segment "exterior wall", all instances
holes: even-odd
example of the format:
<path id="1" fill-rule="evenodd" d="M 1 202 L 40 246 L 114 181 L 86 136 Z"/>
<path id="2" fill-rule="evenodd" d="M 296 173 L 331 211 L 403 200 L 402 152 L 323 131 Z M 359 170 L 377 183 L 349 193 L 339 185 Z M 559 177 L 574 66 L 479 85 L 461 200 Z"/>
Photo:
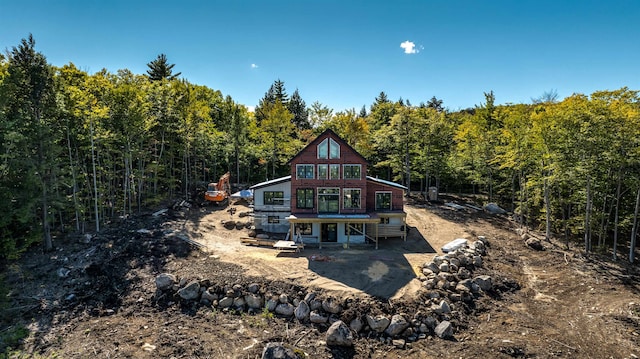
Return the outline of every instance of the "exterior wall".
<path id="1" fill-rule="evenodd" d="M 291 213 L 290 200 L 291 202 L 291 186 L 289 181 L 275 184 L 255 189 L 254 190 L 254 222 L 256 229 L 274 233 L 286 233 L 290 229 L 288 220 L 286 219 Z M 283 205 L 264 205 L 264 193 L 268 191 L 283 191 Z M 278 223 L 269 223 L 274 222 L 276 217 Z"/>
<path id="2" fill-rule="evenodd" d="M 367 212 L 378 212 L 380 213 L 385 211 L 376 211 L 375 204 L 375 196 L 376 192 L 391 192 L 392 202 L 392 208 L 390 211 L 403 211 L 403 203 L 404 191 L 400 188 L 389 186 L 371 181 L 369 180 L 367 190 Z"/>
<path id="3" fill-rule="evenodd" d="M 358 153 L 353 150 L 340 139 L 331 135 L 331 133 L 326 133 L 317 138 L 290 162 L 291 168 L 291 209 L 293 214 L 313 214 L 318 213 L 318 193 L 317 188 L 340 188 L 340 213 L 346 214 L 367 213 L 367 204 L 366 206 L 368 186 L 366 178 L 367 170 L 367 163 Z M 327 138 L 333 138 L 340 146 L 340 158 L 336 159 L 317 159 L 317 145 Z M 361 208 L 357 209 L 343 208 L 343 189 L 348 188 L 361 189 Z M 297 209 L 297 189 L 310 188 L 314 189 L 314 209 Z M 336 164 L 340 166 L 340 179 L 318 179 L 318 164 Z M 297 166 L 299 164 L 310 164 L 314 165 L 314 179 L 297 179 Z M 344 179 L 344 164 L 353 164 L 361 166 L 360 179 Z"/>

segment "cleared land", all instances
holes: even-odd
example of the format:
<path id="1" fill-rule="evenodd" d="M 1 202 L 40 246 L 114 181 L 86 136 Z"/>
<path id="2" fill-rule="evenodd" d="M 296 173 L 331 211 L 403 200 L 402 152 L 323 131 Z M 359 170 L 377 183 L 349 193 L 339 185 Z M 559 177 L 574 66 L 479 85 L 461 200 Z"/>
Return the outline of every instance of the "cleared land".
<path id="1" fill-rule="evenodd" d="M 408 224 L 411 228 L 406 242 L 397 239 L 382 241 L 380 248 L 328 249 L 306 248 L 302 253 L 280 253 L 273 249 L 242 245 L 240 239 L 247 230 L 225 230 L 220 222 L 231 218 L 227 212 L 210 208 L 168 212 L 167 217 L 146 215 L 116 224 L 84 244 L 83 238 L 67 238 L 55 253 L 26 255 L 20 262 L 5 269 L 6 299 L 9 304 L 3 312 L 1 329 L 5 334 L 24 324 L 32 333 L 24 342 L 25 351 L 68 358 L 140 358 L 175 357 L 257 358 L 266 342 L 277 341 L 293 344 L 313 358 L 510 358 L 632 358 L 640 355 L 640 281 L 637 268 L 621 262 L 613 263 L 596 256 L 585 257 L 578 251 L 544 243 L 548 250 L 537 252 L 525 247 L 508 219 L 470 210 L 455 211 L 442 206 L 407 204 Z M 402 305 L 408 312 L 415 312 L 422 305 L 417 301 L 419 266 L 440 252 L 442 244 L 459 237 L 473 238 L 478 235 L 487 236 L 490 244 L 482 270 L 506 283 L 513 283 L 513 290 L 494 297 L 485 296 L 477 301 L 473 310 L 462 314 L 456 324 L 455 340 L 426 339 L 414 342 L 409 349 L 399 350 L 373 339 L 358 338 L 353 350 L 336 350 L 323 345 L 325 326 L 312 327 L 260 314 L 253 315 L 224 313 L 201 305 L 157 305 L 154 278 L 161 272 L 169 272 L 186 279 L 209 279 L 213 285 L 257 282 L 275 289 L 313 288 L 353 298 L 364 305 Z M 203 244 L 207 250 L 199 250 L 181 238 L 186 238 Z M 60 268 L 68 268 L 69 274 L 59 275 Z M 313 256 L 327 260 L 310 260 Z M 238 205 L 238 213 L 246 210 Z"/>

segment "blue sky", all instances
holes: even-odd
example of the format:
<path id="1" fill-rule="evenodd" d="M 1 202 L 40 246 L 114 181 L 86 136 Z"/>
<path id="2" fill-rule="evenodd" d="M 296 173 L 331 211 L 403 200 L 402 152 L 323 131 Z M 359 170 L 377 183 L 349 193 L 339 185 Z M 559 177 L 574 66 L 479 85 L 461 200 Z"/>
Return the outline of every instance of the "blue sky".
<path id="1" fill-rule="evenodd" d="M 9 49 L 32 32 L 38 49 L 54 65 L 60 66 L 70 62 L 91 74 L 105 68 L 112 72 L 125 67 L 136 73 L 145 73 L 147 63 L 163 52 L 189 82 L 205 85 L 229 95 L 237 102 L 254 107 L 276 78 L 284 81 L 289 95 L 297 88 L 308 106 L 316 100 L 337 111 L 371 105 L 380 91 L 385 91 L 393 101 L 401 97 L 416 105 L 436 95 L 451 111 L 484 103 L 483 92 L 494 91 L 497 103 L 523 103 L 554 89 L 562 99 L 568 95 L 624 87 L 640 90 L 640 0 L 589 1 L 505 0 L 327 1 L 180 1 L 20 0 L 0 0 L 0 50 Z"/>

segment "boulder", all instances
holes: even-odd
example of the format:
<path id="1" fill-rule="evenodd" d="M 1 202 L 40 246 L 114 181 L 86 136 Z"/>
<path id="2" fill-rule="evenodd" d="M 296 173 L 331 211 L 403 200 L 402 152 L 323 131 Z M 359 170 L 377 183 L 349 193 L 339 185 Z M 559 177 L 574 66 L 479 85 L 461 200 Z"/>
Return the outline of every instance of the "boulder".
<path id="1" fill-rule="evenodd" d="M 200 294 L 200 285 L 199 281 L 193 281 L 188 283 L 185 287 L 181 288 L 177 293 L 182 299 L 187 300 L 195 300 L 199 298 Z"/>
<path id="2" fill-rule="evenodd" d="M 526 240 L 525 243 L 528 247 L 538 251 L 540 251 L 544 250 L 544 247 L 541 241 L 535 238 L 531 237 Z"/>
<path id="3" fill-rule="evenodd" d="M 439 272 L 449 272 L 449 264 L 446 262 L 444 262 L 439 265 Z"/>
<path id="4" fill-rule="evenodd" d="M 247 237 L 255 238 L 257 234 L 256 230 L 250 230 L 247 235 L 249 236 Z"/>
<path id="5" fill-rule="evenodd" d="M 426 265 L 425 268 L 430 270 L 432 272 L 436 274 L 439 272 L 439 264 L 434 263 L 436 262 L 431 262 Z"/>
<path id="6" fill-rule="evenodd" d="M 175 284 L 177 280 L 176 276 L 173 275 L 168 273 L 163 273 L 159 275 L 158 275 L 155 280 L 156 286 L 159 290 L 166 290 L 170 288 Z"/>
<path id="7" fill-rule="evenodd" d="M 326 323 L 328 321 L 328 317 L 323 315 L 320 313 L 316 311 L 312 311 L 311 310 L 309 320 L 310 318 L 310 322 L 318 324 Z"/>
<path id="8" fill-rule="evenodd" d="M 248 307 L 252 309 L 261 309 L 263 306 L 263 300 L 261 296 L 256 294 L 248 294 L 244 296 L 244 299 Z"/>
<path id="9" fill-rule="evenodd" d="M 394 339 L 396 340 L 392 340 L 392 345 L 398 349 L 404 349 L 405 345 L 406 345 L 406 341 L 403 339 Z"/>
<path id="10" fill-rule="evenodd" d="M 258 292 L 260 289 L 260 285 L 257 283 L 251 283 L 253 284 L 249 284 L 248 289 L 249 292 L 252 293 L 258 293 Z"/>
<path id="11" fill-rule="evenodd" d="M 225 297 L 221 299 L 220 299 L 218 303 L 218 306 L 221 308 L 228 308 L 232 306 L 234 302 L 234 298 L 232 297 Z"/>
<path id="12" fill-rule="evenodd" d="M 226 221 L 223 223 L 223 227 L 228 230 L 235 229 L 236 227 L 236 222 L 234 221 Z"/>
<path id="13" fill-rule="evenodd" d="M 244 309 L 246 303 L 243 297 L 235 297 L 233 301 L 233 307 L 241 310 L 245 310 Z"/>
<path id="14" fill-rule="evenodd" d="M 448 303 L 444 300 L 442 300 L 437 307 L 438 308 L 435 308 L 436 313 L 441 314 L 447 314 L 451 312 L 451 309 Z"/>
<path id="15" fill-rule="evenodd" d="M 474 267 L 481 267 L 483 262 L 482 257 L 477 255 L 478 256 L 473 256 L 472 263 Z"/>
<path id="16" fill-rule="evenodd" d="M 208 302 L 213 302 L 213 301 L 218 299 L 218 295 L 214 293 L 212 293 L 208 290 L 206 290 L 202 293 L 201 298 L 202 299 L 210 301 Z"/>
<path id="17" fill-rule="evenodd" d="M 493 289 L 492 277 L 487 275 L 480 275 L 482 276 L 478 276 L 473 279 L 473 283 L 477 284 L 480 289 L 485 292 Z"/>
<path id="18" fill-rule="evenodd" d="M 353 345 L 353 336 L 350 330 L 346 324 L 340 320 L 338 320 L 332 324 L 329 328 L 326 333 L 326 344 L 329 346 L 344 346 L 348 347 Z"/>
<path id="19" fill-rule="evenodd" d="M 302 300 L 295 309 L 294 313 L 296 318 L 300 321 L 305 321 L 309 319 L 310 311 L 310 309 L 306 301 Z"/>
<path id="20" fill-rule="evenodd" d="M 406 329 L 410 324 L 401 314 L 397 314 L 392 316 L 390 323 L 384 332 L 388 335 L 392 337 L 396 337 Z"/>
<path id="21" fill-rule="evenodd" d="M 263 350 L 262 354 L 261 359 L 299 359 L 298 355 L 294 351 L 291 347 L 285 347 L 283 343 L 268 343 Z"/>
<path id="22" fill-rule="evenodd" d="M 389 326 L 390 322 L 390 321 L 387 317 L 383 316 L 379 316 L 373 317 L 371 315 L 367 315 L 366 318 L 367 323 L 372 330 L 381 333 Z"/>
<path id="23" fill-rule="evenodd" d="M 360 318 L 355 318 L 350 322 L 349 326 L 352 331 L 356 333 L 359 333 L 362 329 L 364 325 L 364 324 Z"/>
<path id="24" fill-rule="evenodd" d="M 295 308 L 292 304 L 288 303 L 281 303 L 276 306 L 275 311 L 277 314 L 288 317 L 293 315 L 295 310 Z"/>
<path id="25" fill-rule="evenodd" d="M 322 306 L 323 310 L 329 313 L 335 314 L 339 314 L 342 310 L 342 307 L 337 299 L 331 297 L 327 299 L 322 302 Z"/>
<path id="26" fill-rule="evenodd" d="M 495 203 L 489 203 L 483 207 L 488 212 L 492 214 L 505 214 L 508 212 L 507 211 L 500 207 Z"/>
<path id="27" fill-rule="evenodd" d="M 268 311 L 273 312 L 278 304 L 278 300 L 274 298 L 270 298 L 266 300 L 265 306 Z"/>
<path id="28" fill-rule="evenodd" d="M 448 321 L 443 321 L 435 327 L 434 331 L 437 336 L 442 339 L 445 339 L 453 337 L 453 328 L 452 324 Z"/>
<path id="29" fill-rule="evenodd" d="M 289 302 L 288 297 L 287 295 L 283 293 L 279 297 L 279 302 L 283 304 L 287 303 Z"/>
<path id="30" fill-rule="evenodd" d="M 317 310 L 322 308 L 322 301 L 318 299 L 312 299 L 311 301 L 307 300 L 311 310 Z"/>

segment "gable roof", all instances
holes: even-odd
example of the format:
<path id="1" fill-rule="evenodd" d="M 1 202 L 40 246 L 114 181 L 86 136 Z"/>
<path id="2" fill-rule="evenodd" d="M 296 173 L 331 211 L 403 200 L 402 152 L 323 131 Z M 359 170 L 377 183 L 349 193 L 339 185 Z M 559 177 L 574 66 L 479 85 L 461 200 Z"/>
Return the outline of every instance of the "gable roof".
<path id="1" fill-rule="evenodd" d="M 248 188 L 253 189 L 257 189 L 265 187 L 272 185 L 283 183 L 289 181 L 291 181 L 291 175 L 287 176 L 270 180 L 256 184 Z"/>
<path id="2" fill-rule="evenodd" d="M 306 146 L 287 162 L 287 164 L 292 164 L 290 163 L 309 148 L 314 145 L 318 145 L 325 136 L 326 133 L 335 140 L 342 146 L 346 146 L 350 150 L 360 157 L 364 162 L 369 163 L 367 159 L 365 158 L 336 133 L 332 129 L 328 128 L 320 134 Z"/>
<path id="3" fill-rule="evenodd" d="M 366 179 L 369 181 L 375 182 L 380 184 L 394 187 L 399 188 L 405 190 L 407 190 L 407 187 L 404 186 L 397 183 L 372 177 L 370 176 L 366 176 Z"/>

